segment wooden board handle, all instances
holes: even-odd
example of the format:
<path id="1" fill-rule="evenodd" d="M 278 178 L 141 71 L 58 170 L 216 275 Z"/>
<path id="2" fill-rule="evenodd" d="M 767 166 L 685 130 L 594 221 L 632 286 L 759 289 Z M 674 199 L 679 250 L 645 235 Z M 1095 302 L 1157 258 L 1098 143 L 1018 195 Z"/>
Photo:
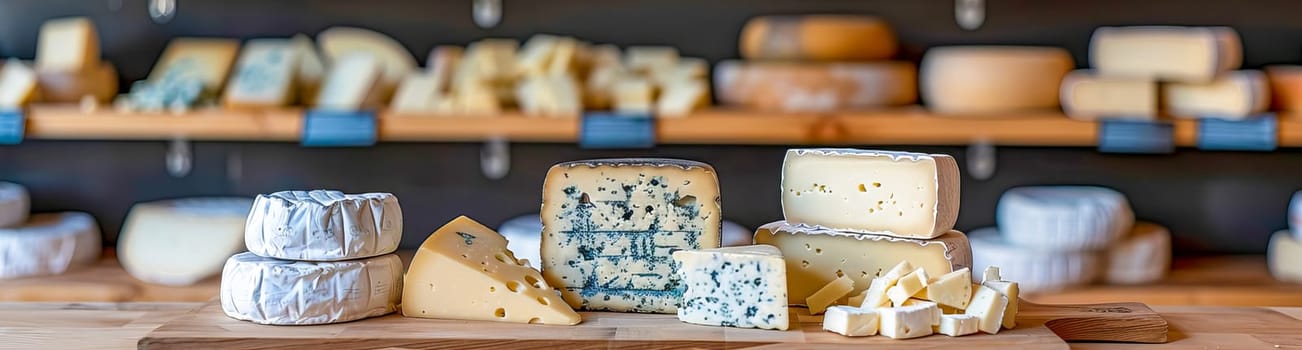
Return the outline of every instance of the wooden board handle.
<path id="1" fill-rule="evenodd" d="M 1017 327 L 1044 325 L 1065 341 L 1096 341 L 1150 343 L 1167 343 L 1168 322 L 1144 303 L 1115 303 L 1068 305 L 1051 305 L 1037 304 L 1020 300 Z"/>

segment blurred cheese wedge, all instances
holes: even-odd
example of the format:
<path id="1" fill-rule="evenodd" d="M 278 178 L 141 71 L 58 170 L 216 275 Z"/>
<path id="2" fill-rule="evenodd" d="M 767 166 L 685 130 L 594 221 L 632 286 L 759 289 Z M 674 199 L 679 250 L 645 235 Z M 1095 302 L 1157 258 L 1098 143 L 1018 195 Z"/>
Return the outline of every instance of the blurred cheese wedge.
<path id="1" fill-rule="evenodd" d="M 1226 27 L 1136 26 L 1132 27 L 1101 27 L 1095 30 L 1090 43 L 1090 62 L 1102 75 L 1150 78 L 1162 81 L 1197 83 L 1209 83 L 1224 72 L 1239 68 L 1242 62 L 1242 45 L 1238 34 L 1234 29 Z"/>
<path id="2" fill-rule="evenodd" d="M 666 46 L 630 46 L 625 51 L 625 64 L 628 69 L 632 71 L 642 73 L 673 66 L 677 64 L 679 60 L 679 54 L 677 48 Z"/>
<path id="3" fill-rule="evenodd" d="M 138 203 L 130 210 L 118 239 L 118 256 L 124 268 L 134 277 L 149 283 L 178 286 L 189 285 L 220 273 L 228 258 L 245 250 L 244 228 L 253 200 L 246 198 L 189 198 L 183 199 Z"/>
<path id="4" fill-rule="evenodd" d="M 922 61 L 919 81 L 923 100 L 929 109 L 940 113 L 957 114 L 983 114 L 1057 108 L 1059 104 L 1059 89 L 1063 79 L 1075 66 L 1070 55 L 1065 49 L 1049 47 L 1000 46 L 951 46 L 933 48 L 927 51 Z"/>
<path id="5" fill-rule="evenodd" d="M 428 73 L 422 74 L 413 74 L 406 77 L 398 87 L 390 105 L 390 109 L 395 112 L 403 113 L 432 111 L 435 107 L 436 97 L 438 94 L 438 81 L 436 76 Z"/>
<path id="6" fill-rule="evenodd" d="M 655 89 L 651 82 L 645 79 L 637 78 L 625 78 L 614 84 L 613 89 L 613 108 L 616 112 L 623 113 L 650 113 L 653 107 L 655 98 Z"/>
<path id="7" fill-rule="evenodd" d="M 527 77 L 518 84 L 516 99 L 523 113 L 533 115 L 558 116 L 575 116 L 582 111 L 583 106 L 581 96 L 577 82 L 567 75 L 548 75 Z"/>
<path id="8" fill-rule="evenodd" d="M 70 72 L 93 71 L 100 69 L 100 45 L 94 23 L 87 17 L 72 17 L 49 20 L 43 23 L 41 27 L 37 45 L 36 66 L 37 70 L 44 72 Z"/>
<path id="9" fill-rule="evenodd" d="M 1061 86 L 1061 102 L 1063 110 L 1071 117 L 1079 119 L 1119 118 L 1128 119 L 1156 119 L 1159 114 L 1159 83 L 1149 78 L 1103 77 L 1091 70 L 1077 70 L 1066 76 Z"/>
<path id="10" fill-rule="evenodd" d="M 159 60 L 155 65 L 149 76 L 149 81 L 160 81 L 171 78 L 167 76 L 198 79 L 202 84 L 202 90 L 206 92 L 216 92 L 221 91 L 239 50 L 239 41 L 232 39 L 200 38 L 178 38 L 172 40 L 167 46 Z"/>
<path id="11" fill-rule="evenodd" d="M 1255 70 L 1240 70 L 1225 73 L 1210 83 L 1171 83 L 1162 85 L 1163 106 L 1172 116 L 1190 118 L 1206 118 L 1239 119 L 1249 117 L 1265 111 L 1269 106 L 1270 91 L 1265 74 Z"/>
<path id="12" fill-rule="evenodd" d="M 798 63 L 725 61 L 715 65 L 714 82 L 720 103 L 763 110 L 817 112 L 905 105 L 914 103 L 917 98 L 917 69 L 912 63 L 895 61 L 866 63 Z"/>
<path id="13" fill-rule="evenodd" d="M 857 15 L 801 15 L 797 16 L 766 16 L 751 18 L 743 28 L 740 41 L 741 56 L 746 59 L 757 60 L 830 61 L 881 60 L 889 59 L 895 55 L 898 46 L 893 31 L 886 22 L 877 17 Z"/>
<path id="14" fill-rule="evenodd" d="M 1302 66 L 1290 65 L 1265 66 L 1264 71 L 1268 79 L 1270 90 L 1272 94 L 1270 99 L 1274 110 L 1293 112 L 1302 111 Z"/>
<path id="15" fill-rule="evenodd" d="M 295 50 L 296 64 L 295 85 L 298 104 L 310 105 L 315 101 L 326 72 L 325 66 L 313 40 L 305 34 L 298 34 L 291 39 Z"/>
<path id="16" fill-rule="evenodd" d="M 383 69 L 383 81 L 390 84 L 396 84 L 415 69 L 417 65 L 415 59 L 407 49 L 394 39 L 384 34 L 366 29 L 351 27 L 333 27 L 323 31 L 318 35 L 317 39 L 328 60 L 332 62 L 336 62 L 353 53 L 361 52 L 373 55 L 378 61 Z"/>
<path id="17" fill-rule="evenodd" d="M 374 98 L 375 85 L 380 84 L 383 72 L 380 61 L 373 55 L 358 53 L 341 57 L 335 60 L 327 75 L 315 105 L 316 108 L 339 110 L 357 110 L 377 106 L 378 99 Z"/>
<path id="18" fill-rule="evenodd" d="M 663 66 L 648 72 L 648 78 L 658 86 L 663 88 L 674 84 L 706 78 L 708 74 L 708 62 L 701 58 L 689 57 L 687 58 L 680 58 L 679 62 L 673 65 L 667 66 Z"/>
<path id="19" fill-rule="evenodd" d="M 1288 230 L 1282 230 L 1273 234 L 1269 242 L 1268 251 L 1268 267 L 1272 276 L 1279 281 L 1294 283 L 1302 283 L 1302 240 L 1294 236 Z"/>
<path id="20" fill-rule="evenodd" d="M 516 66 L 521 74 L 542 74 L 548 69 L 550 61 L 562 38 L 553 35 L 539 34 L 533 36 L 520 48 Z"/>
<path id="21" fill-rule="evenodd" d="M 36 94 L 37 78 L 36 72 L 26 64 L 16 59 L 9 59 L 0 69 L 0 109 L 13 109 L 20 108 L 32 100 Z"/>
<path id="22" fill-rule="evenodd" d="M 266 108 L 284 106 L 293 101 L 297 58 L 297 51 L 292 41 L 284 39 L 254 39 L 248 41 L 244 47 L 222 98 L 226 108 Z"/>
<path id="23" fill-rule="evenodd" d="M 679 117 L 687 115 L 696 110 L 702 109 L 709 104 L 709 88 L 707 83 L 701 80 L 693 80 L 674 83 L 665 86 L 656 104 L 656 110 L 657 116 L 666 117 Z"/>
<path id="24" fill-rule="evenodd" d="M 87 96 L 91 96 L 94 100 L 101 103 L 111 101 L 118 91 L 119 82 L 117 72 L 113 64 L 106 61 L 101 61 L 96 69 L 81 71 L 38 71 L 39 93 L 43 102 L 60 103 L 70 103 L 79 102 Z"/>

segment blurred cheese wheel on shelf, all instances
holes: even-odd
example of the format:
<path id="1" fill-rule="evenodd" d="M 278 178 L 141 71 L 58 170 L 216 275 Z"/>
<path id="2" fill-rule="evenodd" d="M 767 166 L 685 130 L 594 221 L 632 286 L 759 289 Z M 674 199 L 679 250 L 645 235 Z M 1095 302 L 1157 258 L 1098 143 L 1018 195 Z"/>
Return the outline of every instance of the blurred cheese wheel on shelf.
<path id="1" fill-rule="evenodd" d="M 0 228 L 11 227 L 23 224 L 28 219 L 30 207 L 30 199 L 27 189 L 23 186 L 18 184 L 6 182 L 0 182 Z"/>
<path id="2" fill-rule="evenodd" d="M 886 22 L 877 17 L 857 15 L 785 15 L 781 16 L 765 16 L 753 18 L 743 27 L 740 43 L 741 56 L 746 59 L 758 60 L 846 61 L 889 59 L 895 55 L 898 45 L 893 31 Z"/>
<path id="3" fill-rule="evenodd" d="M 1075 67 L 1070 54 L 1064 49 L 1051 47 L 1002 46 L 950 46 L 933 48 L 927 51 L 922 61 L 919 81 L 923 100 L 929 109 L 936 112 L 958 114 L 979 114 L 1057 108 L 1059 104 L 1059 90 L 1064 77 Z"/>
<path id="4" fill-rule="evenodd" d="M 1268 267 L 1270 272 L 1275 279 L 1286 282 L 1297 283 L 1302 283 L 1302 240 L 1286 231 L 1280 231 L 1273 234 L 1270 240 L 1268 250 Z"/>
<path id="5" fill-rule="evenodd" d="M 1053 251 L 1075 251 L 1104 249 L 1128 233 L 1134 223 L 1134 214 L 1124 194 L 1108 188 L 1095 186 L 1026 186 L 1007 190 L 999 199 L 996 210 L 996 219 L 999 229 L 1010 243 L 1030 249 Z"/>
<path id="6" fill-rule="evenodd" d="M 1100 272 L 1100 254 L 1094 251 L 1053 251 L 1013 245 L 1000 234 L 1001 230 L 992 227 L 975 230 L 968 234 L 973 256 L 973 268 L 982 271 L 991 266 L 998 266 L 1005 280 L 1017 281 L 1023 293 L 1051 292 L 1088 284 L 1095 280 Z"/>
<path id="7" fill-rule="evenodd" d="M 1118 118 L 1131 119 L 1155 119 L 1159 114 L 1159 84 L 1154 80 L 1145 78 L 1107 77 L 1098 75 L 1096 71 L 1088 70 L 1077 70 L 1067 75 L 1062 82 L 1060 94 L 1062 108 L 1070 117 L 1078 119 L 1114 119 Z"/>
<path id="8" fill-rule="evenodd" d="M 91 96 L 97 101 L 103 103 L 111 101 L 118 93 L 119 80 L 115 67 L 110 62 L 101 62 L 96 69 L 81 71 L 37 71 L 39 93 L 43 102 L 58 103 L 73 103 L 82 101 L 85 96 Z"/>
<path id="9" fill-rule="evenodd" d="M 1209 83 L 1168 83 L 1162 85 L 1162 99 L 1165 110 L 1173 116 L 1189 118 L 1205 118 L 1210 117 L 1226 119 L 1237 119 L 1249 117 L 1265 111 L 1269 106 L 1270 92 L 1266 76 L 1262 72 L 1254 70 L 1229 71 Z"/>
<path id="10" fill-rule="evenodd" d="M 228 257 L 245 250 L 244 228 L 253 200 L 249 198 L 188 198 L 141 203 L 134 205 L 128 214 L 118 240 L 118 257 L 126 271 L 136 278 L 149 283 L 178 286 L 190 285 L 220 273 Z"/>
<path id="11" fill-rule="evenodd" d="M 1208 83 L 1218 77 L 1221 73 L 1239 68 L 1242 62 L 1243 50 L 1239 35 L 1234 29 L 1227 27 L 1134 26 L 1130 27 L 1101 27 L 1095 30 L 1091 38 L 1089 52 L 1091 65 L 1103 75 L 1151 78 L 1166 82 Z"/>
<path id="12" fill-rule="evenodd" d="M 1171 261 L 1171 234 L 1166 228 L 1156 224 L 1147 222 L 1137 222 L 1131 230 L 1128 236 L 1119 241 L 1105 250 L 1107 266 L 1103 274 L 1103 282 L 1110 284 L 1139 284 L 1156 282 L 1166 275 Z"/>
<path id="13" fill-rule="evenodd" d="M 0 229 L 0 279 L 62 274 L 72 268 L 93 263 L 99 258 L 102 251 L 100 230 L 94 218 L 89 214 L 78 212 L 64 212 L 32 215 L 26 223 L 15 227 Z"/>
<path id="14" fill-rule="evenodd" d="M 714 83 L 720 104 L 764 110 L 802 112 L 821 112 L 914 104 L 917 97 L 917 72 L 915 66 L 908 62 L 889 61 L 865 63 L 809 63 L 725 61 L 718 64 L 714 72 Z"/>
<path id="15" fill-rule="evenodd" d="M 1293 112 L 1302 111 L 1302 66 L 1290 65 L 1281 65 L 1277 66 L 1269 66 L 1264 69 L 1266 75 L 1270 86 L 1271 98 L 1273 109 L 1281 111 Z"/>

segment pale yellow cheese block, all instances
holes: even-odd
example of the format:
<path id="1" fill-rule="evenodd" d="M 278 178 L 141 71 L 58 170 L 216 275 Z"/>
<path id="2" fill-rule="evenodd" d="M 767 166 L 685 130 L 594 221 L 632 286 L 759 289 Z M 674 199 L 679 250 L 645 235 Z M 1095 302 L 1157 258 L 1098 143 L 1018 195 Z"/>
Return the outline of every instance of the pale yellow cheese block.
<path id="1" fill-rule="evenodd" d="M 100 69 L 100 45 L 94 22 L 86 17 L 71 17 L 48 20 L 41 25 L 38 41 L 35 67 L 39 72 L 72 72 L 95 71 Z"/>
<path id="2" fill-rule="evenodd" d="M 1162 100 L 1164 109 L 1174 117 L 1187 118 L 1205 118 L 1238 119 L 1256 115 L 1266 110 L 1270 104 L 1270 91 L 1266 76 L 1261 71 L 1253 70 L 1228 71 L 1209 83 L 1170 83 L 1162 85 Z"/>
<path id="3" fill-rule="evenodd" d="M 16 59 L 10 58 L 0 69 L 0 109 L 15 109 L 20 108 L 32 101 L 37 95 L 37 74 L 30 66 Z"/>
<path id="4" fill-rule="evenodd" d="M 314 106 L 317 108 L 339 110 L 355 110 L 378 107 L 380 102 L 375 97 L 377 90 L 376 86 L 382 84 L 383 69 L 378 59 L 368 54 L 357 53 L 341 57 L 334 62 L 326 77 Z"/>
<path id="5" fill-rule="evenodd" d="M 310 105 L 315 101 L 326 73 L 326 67 L 316 46 L 312 39 L 304 34 L 297 34 L 291 40 L 294 46 L 297 58 L 295 80 L 295 95 L 297 104 Z"/>
<path id="6" fill-rule="evenodd" d="M 387 35 L 371 30 L 352 27 L 333 27 L 320 32 L 317 37 L 318 42 L 326 58 L 332 64 L 350 54 L 357 53 L 366 53 L 374 56 L 383 68 L 383 80 L 386 84 L 395 85 L 403 78 L 416 69 L 417 64 L 413 55 L 397 41 Z"/>
<path id="7" fill-rule="evenodd" d="M 236 59 L 240 45 L 239 41 L 234 39 L 204 38 L 176 38 L 169 43 L 150 74 L 149 80 L 157 81 L 167 74 L 181 74 L 199 79 L 203 83 L 204 91 L 213 92 L 222 91 L 229 73 Z"/>
<path id="8" fill-rule="evenodd" d="M 967 115 L 1004 116 L 1000 113 L 1053 109 L 1059 106 L 1059 88 L 1064 77 L 1075 67 L 1071 56 L 1065 49 L 1053 47 L 1004 46 L 949 46 L 932 48 L 927 51 L 921 63 L 919 83 L 924 104 L 932 111 L 958 116 Z"/>
<path id="9" fill-rule="evenodd" d="M 743 58 L 753 60 L 834 61 L 882 60 L 893 58 L 898 46 L 893 30 L 884 20 L 873 15 L 817 15 L 763 16 L 750 19 L 743 28 L 740 41 L 741 54 Z"/>
<path id="10" fill-rule="evenodd" d="M 913 104 L 917 99 L 917 67 L 909 62 L 891 61 L 856 63 L 814 63 L 724 61 L 716 65 L 714 73 L 714 84 L 721 104 L 765 110 L 801 112 L 828 112 L 851 109 L 864 109 Z"/>
<path id="11" fill-rule="evenodd" d="M 1210 82 L 1226 71 L 1238 69 L 1242 62 L 1242 45 L 1238 34 L 1234 29 L 1227 27 L 1134 26 L 1130 27 L 1101 27 L 1095 30 L 1090 42 L 1090 64 L 1104 76 L 1148 78 L 1166 82 L 1206 83 Z"/>
<path id="12" fill-rule="evenodd" d="M 1155 119 L 1160 115 L 1159 82 L 1148 78 L 1108 77 L 1098 75 L 1096 71 L 1088 70 L 1077 70 L 1066 76 L 1061 84 L 1061 102 L 1063 110 L 1072 118 L 1090 120 L 1103 118 L 1114 119 Z"/>
<path id="13" fill-rule="evenodd" d="M 263 39 L 249 40 L 242 49 L 222 97 L 223 105 L 229 108 L 272 108 L 286 106 L 294 100 L 298 59 L 297 55 L 301 54 L 291 39 Z"/>

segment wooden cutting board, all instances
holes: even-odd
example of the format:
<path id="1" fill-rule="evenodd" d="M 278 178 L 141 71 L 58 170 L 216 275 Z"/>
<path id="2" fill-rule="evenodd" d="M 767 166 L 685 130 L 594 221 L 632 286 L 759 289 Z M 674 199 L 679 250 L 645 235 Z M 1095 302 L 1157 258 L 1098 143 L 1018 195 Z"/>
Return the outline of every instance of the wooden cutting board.
<path id="1" fill-rule="evenodd" d="M 822 316 L 812 316 L 803 308 L 792 308 L 793 330 L 781 331 L 702 326 L 680 322 L 672 315 L 583 312 L 584 322 L 576 326 L 556 326 L 407 318 L 396 314 L 348 323 L 314 326 L 270 326 L 235 320 L 225 316 L 215 301 L 160 326 L 138 342 L 138 349 L 260 349 L 285 347 L 347 349 L 409 348 L 414 349 L 447 348 L 576 349 L 617 347 L 668 348 L 742 348 L 776 345 L 780 348 L 858 348 L 868 345 L 885 349 L 913 349 L 955 345 L 965 349 L 1067 349 L 1066 341 L 1105 341 L 1159 343 L 1166 341 L 1168 323 L 1147 306 L 1137 303 L 1078 305 L 1041 305 L 1022 301 L 1016 329 L 1002 331 L 997 335 L 980 334 L 954 338 L 942 335 L 906 340 L 896 340 L 881 336 L 849 338 L 821 330 Z"/>

